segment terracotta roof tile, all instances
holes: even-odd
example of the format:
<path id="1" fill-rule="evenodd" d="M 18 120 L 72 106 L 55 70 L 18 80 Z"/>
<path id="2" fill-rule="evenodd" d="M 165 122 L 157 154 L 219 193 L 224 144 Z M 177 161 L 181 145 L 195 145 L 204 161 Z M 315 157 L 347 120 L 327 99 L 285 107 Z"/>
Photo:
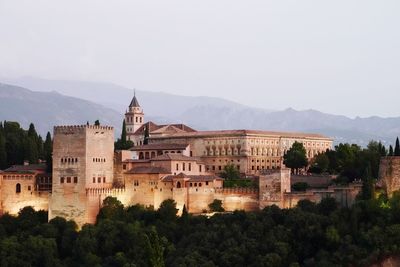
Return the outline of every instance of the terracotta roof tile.
<path id="1" fill-rule="evenodd" d="M 170 172 L 165 169 L 161 167 L 157 167 L 149 166 L 150 167 L 144 166 L 139 166 L 141 167 L 136 167 L 132 169 L 127 172 L 129 174 L 170 174 Z"/>
<path id="2" fill-rule="evenodd" d="M 176 137 L 197 137 L 220 136 L 224 136 L 229 135 L 233 136 L 254 135 L 259 135 L 275 137 L 298 138 L 310 138 L 327 139 L 331 140 L 330 138 L 320 134 L 310 133 L 285 132 L 266 131 L 251 130 L 221 130 L 217 131 L 202 131 L 183 133 L 179 133 L 173 134 L 166 136 L 152 136 L 151 139 L 158 139 Z"/>
<path id="3" fill-rule="evenodd" d="M 148 145 L 135 146 L 130 149 L 132 151 L 151 150 L 184 150 L 190 145 L 186 144 L 146 144 Z"/>
<path id="4" fill-rule="evenodd" d="M 41 171 L 41 172 L 46 170 L 46 164 L 31 164 L 27 165 L 14 165 L 9 168 L 4 170 L 4 172 L 28 172 Z"/>
<path id="5" fill-rule="evenodd" d="M 169 182 L 173 181 L 173 179 L 182 178 L 188 178 L 189 180 L 189 182 L 202 182 L 218 180 L 224 180 L 223 178 L 213 175 L 186 175 L 182 173 L 181 173 L 177 175 L 169 175 L 162 178 L 162 181 Z"/>

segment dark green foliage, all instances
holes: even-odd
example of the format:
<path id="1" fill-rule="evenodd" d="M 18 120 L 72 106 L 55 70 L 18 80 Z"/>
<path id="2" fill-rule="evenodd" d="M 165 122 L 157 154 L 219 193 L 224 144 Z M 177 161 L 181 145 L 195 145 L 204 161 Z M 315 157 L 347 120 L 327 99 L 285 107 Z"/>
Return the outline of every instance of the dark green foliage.
<path id="1" fill-rule="evenodd" d="M 258 188 L 258 182 L 252 179 L 246 179 L 242 178 L 244 179 L 232 179 L 224 180 L 223 185 L 224 188 Z"/>
<path id="2" fill-rule="evenodd" d="M 222 205 L 222 201 L 217 199 L 216 198 L 213 202 L 208 205 L 210 210 L 210 211 L 215 212 L 223 212 L 224 210 L 223 206 Z"/>
<path id="3" fill-rule="evenodd" d="M 123 124 L 122 129 L 121 138 L 118 139 L 115 143 L 115 150 L 127 150 L 133 147 L 133 142 L 129 140 L 127 140 L 127 136 L 126 125 L 125 120 L 123 120 Z"/>
<path id="4" fill-rule="evenodd" d="M 52 140 L 50 132 L 48 132 L 46 136 L 46 139 L 43 145 L 43 154 L 47 164 L 47 172 L 51 173 L 52 169 L 52 153 L 53 147 Z"/>
<path id="5" fill-rule="evenodd" d="M 388 156 L 394 156 L 394 153 L 392 145 L 390 145 L 389 150 Z"/>
<path id="6" fill-rule="evenodd" d="M 228 180 L 235 180 L 240 179 L 240 173 L 238 169 L 235 165 L 231 164 L 226 164 L 228 165 L 225 165 L 223 170 L 220 174 L 220 178 L 221 177 Z"/>
<path id="7" fill-rule="evenodd" d="M 16 164 L 23 164 L 26 160 L 30 163 L 37 163 L 40 161 L 46 161 L 51 167 L 51 157 L 49 157 L 49 150 L 51 155 L 51 136 L 48 134 L 44 143 L 43 140 L 37 133 L 34 125 L 31 123 L 27 131 L 21 128 L 17 122 L 8 122 L 6 121 L 0 125 L 0 169 L 4 169 Z M 49 138 L 50 141 L 46 140 Z"/>
<path id="8" fill-rule="evenodd" d="M 150 135 L 149 130 L 147 126 L 145 126 L 144 131 L 144 140 L 143 144 L 146 145 L 150 142 L 149 141 Z"/>
<path id="9" fill-rule="evenodd" d="M 371 169 L 370 165 L 369 165 L 364 172 L 362 181 L 363 183 L 362 190 L 360 193 L 359 198 L 365 200 L 373 199 L 374 197 L 375 192 L 374 191 L 375 186 L 374 184 L 374 180 L 371 175 Z"/>
<path id="10" fill-rule="evenodd" d="M 308 164 L 308 162 L 306 154 L 306 150 L 303 145 L 303 144 L 298 142 L 294 142 L 291 148 L 288 150 L 284 156 L 284 163 L 288 168 L 292 169 L 292 172 L 298 174 L 299 170 L 300 169 L 306 167 Z"/>
<path id="11" fill-rule="evenodd" d="M 327 153 L 322 153 L 315 156 L 315 157 L 313 161 L 309 170 L 309 172 L 314 173 L 320 174 L 325 172 L 328 170 L 329 166 L 329 157 L 325 154 Z"/>
<path id="12" fill-rule="evenodd" d="M 400 144 L 399 139 L 397 136 L 396 140 L 394 152 L 394 156 L 400 156 Z"/>
<path id="13" fill-rule="evenodd" d="M 0 217 L 0 266 L 145 266 L 278 266 L 370 266 L 388 256 L 400 254 L 400 194 L 396 192 L 391 199 L 367 200 L 360 200 L 351 208 L 340 208 L 333 198 L 325 198 L 318 204 L 305 200 L 300 201 L 295 209 L 280 209 L 274 205 L 258 212 L 250 212 L 236 211 L 232 213 L 219 214 L 209 218 L 202 216 L 191 216 L 185 212 L 184 219 L 177 219 L 175 202 L 167 199 L 156 212 L 138 205 L 125 208 L 114 198 L 106 199 L 97 221 L 96 225 L 86 225 L 78 232 L 75 223 L 61 218 L 56 218 L 47 223 L 46 212 L 36 212 L 30 207 L 24 208 L 16 218 L 7 214 Z"/>
<path id="14" fill-rule="evenodd" d="M 99 120 L 95 120 L 94 125 L 96 126 L 100 126 L 100 121 Z"/>
<path id="15" fill-rule="evenodd" d="M 292 190 L 295 191 L 305 191 L 309 188 L 309 184 L 305 182 L 296 182 L 298 183 L 294 183 L 292 186 Z"/>
<path id="16" fill-rule="evenodd" d="M 388 152 L 381 142 L 371 141 L 364 149 L 357 145 L 353 144 L 340 144 L 336 146 L 334 150 L 329 150 L 324 153 L 317 155 L 313 160 L 314 164 L 312 164 L 310 170 L 311 172 L 320 173 L 321 169 L 315 167 L 315 162 L 322 163 L 325 168 L 325 163 L 328 162 L 328 165 L 325 171 L 331 174 L 337 174 L 338 176 L 335 183 L 342 184 L 346 184 L 355 180 L 362 179 L 365 171 L 368 167 L 370 170 L 370 175 L 373 180 L 377 179 L 379 171 L 380 158 L 391 154 L 391 148 Z"/>

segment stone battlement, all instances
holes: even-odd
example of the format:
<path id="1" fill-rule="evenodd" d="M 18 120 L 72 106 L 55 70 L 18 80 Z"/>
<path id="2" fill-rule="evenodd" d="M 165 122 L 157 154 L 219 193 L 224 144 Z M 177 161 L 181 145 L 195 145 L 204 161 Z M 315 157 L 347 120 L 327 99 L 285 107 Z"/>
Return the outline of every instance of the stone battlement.
<path id="1" fill-rule="evenodd" d="M 86 188 L 86 195 L 102 195 L 106 194 L 109 195 L 122 194 L 126 192 L 125 186 L 121 188 Z"/>
<path id="2" fill-rule="evenodd" d="M 379 180 L 382 184 L 386 191 L 388 195 L 388 196 L 392 196 L 393 192 L 400 190 L 400 156 L 389 156 L 381 158 L 380 164 L 379 175 Z"/>
<path id="3" fill-rule="evenodd" d="M 109 130 L 114 130 L 114 127 L 109 126 L 105 126 L 87 125 L 64 125 L 62 126 L 54 126 L 54 133 L 61 133 L 66 131 L 71 131 L 85 129 L 102 130 L 111 131 Z"/>
<path id="4" fill-rule="evenodd" d="M 259 192 L 260 191 L 256 188 L 218 188 L 220 189 L 215 189 L 215 193 L 226 194 L 258 194 Z"/>

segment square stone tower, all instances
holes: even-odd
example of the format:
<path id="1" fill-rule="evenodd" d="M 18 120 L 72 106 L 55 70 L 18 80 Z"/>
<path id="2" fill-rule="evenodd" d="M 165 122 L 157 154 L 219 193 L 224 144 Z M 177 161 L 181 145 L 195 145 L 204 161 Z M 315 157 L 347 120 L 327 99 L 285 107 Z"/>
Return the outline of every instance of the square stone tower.
<path id="1" fill-rule="evenodd" d="M 69 219 L 74 219 L 79 226 L 81 226 L 86 223 L 93 223 L 95 218 L 92 214 L 87 195 L 87 190 L 95 188 L 98 189 L 107 189 L 112 187 L 113 179 L 114 134 L 113 127 L 103 126 L 84 125 L 82 126 L 56 126 L 54 129 L 53 154 L 53 174 L 52 193 L 49 206 L 49 219 L 59 216 Z M 101 205 L 100 198 L 98 205 Z"/>

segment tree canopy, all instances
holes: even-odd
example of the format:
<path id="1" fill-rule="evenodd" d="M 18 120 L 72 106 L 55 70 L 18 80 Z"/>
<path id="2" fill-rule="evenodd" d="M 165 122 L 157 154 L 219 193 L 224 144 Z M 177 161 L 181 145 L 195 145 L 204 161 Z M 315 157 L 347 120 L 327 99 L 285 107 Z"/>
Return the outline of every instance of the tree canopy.
<path id="1" fill-rule="evenodd" d="M 301 168 L 307 167 L 308 163 L 306 152 L 306 149 L 304 148 L 303 144 L 296 141 L 297 142 L 294 142 L 291 148 L 285 153 L 284 158 L 284 163 L 287 167 L 292 169 L 292 172 L 296 172 L 297 175 L 299 170 Z"/>
<path id="2" fill-rule="evenodd" d="M 17 122 L 12 122 L 4 121 L 4 123 L 0 123 L 0 169 L 4 169 L 10 167 L 11 165 L 22 164 L 26 161 L 32 164 L 37 163 L 40 161 L 46 161 L 49 166 L 51 166 L 52 141 L 50 133 L 47 134 L 45 143 L 42 138 L 36 131 L 34 124 L 31 123 L 28 130 L 24 130 Z"/>
<path id="3" fill-rule="evenodd" d="M 340 208 L 333 198 L 325 198 L 318 204 L 305 200 L 300 201 L 297 207 L 292 209 L 280 209 L 274 205 L 257 212 L 236 211 L 232 213 L 217 214 L 209 218 L 204 216 L 194 216 L 186 213 L 181 219 L 176 216 L 176 203 L 170 199 L 164 202 L 158 210 L 137 205 L 124 208 L 116 198 L 107 198 L 104 202 L 99 216 L 95 225 L 85 225 L 79 232 L 75 223 L 58 217 L 48 222 L 46 212 L 36 211 L 29 207 L 24 208 L 16 218 L 7 214 L 0 217 L 0 266 L 83 266 L 115 266 L 119 267 L 134 266 L 241 266 L 263 267 L 272 266 L 278 267 L 295 266 L 370 266 L 392 255 L 399 255 L 400 248 L 400 194 L 396 193 L 391 199 L 384 198 L 364 200 L 358 200 L 355 205 L 349 208 Z"/>

